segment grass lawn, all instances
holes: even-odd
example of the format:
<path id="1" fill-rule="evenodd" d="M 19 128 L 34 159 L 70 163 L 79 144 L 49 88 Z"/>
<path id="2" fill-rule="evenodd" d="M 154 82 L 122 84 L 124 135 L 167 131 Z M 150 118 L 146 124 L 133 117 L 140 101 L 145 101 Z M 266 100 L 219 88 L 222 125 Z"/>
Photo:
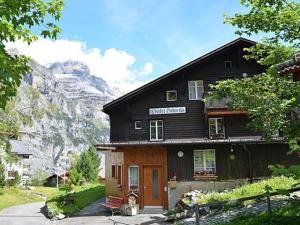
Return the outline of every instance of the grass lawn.
<path id="1" fill-rule="evenodd" d="M 284 176 L 281 177 L 274 177 L 266 180 L 260 181 L 256 183 L 243 185 L 230 191 L 222 192 L 214 192 L 206 194 L 199 194 L 198 196 L 199 198 L 198 203 L 210 203 L 218 201 L 223 201 L 236 199 L 265 193 L 265 186 L 267 185 L 271 186 L 274 190 L 277 189 L 289 189 L 295 184 L 299 183 L 299 180 L 296 180 L 292 178 L 282 177 Z M 186 202 L 189 203 L 188 199 Z"/>
<path id="2" fill-rule="evenodd" d="M 58 192 L 56 188 L 46 187 L 34 187 L 34 190 L 22 190 L 15 187 L 6 187 L 2 189 L 0 189 L 0 210 L 11 206 L 28 203 L 40 201 L 43 201 L 43 199 L 35 194 L 33 193 L 42 193 L 48 197 L 52 197 L 58 194 Z"/>
<path id="3" fill-rule="evenodd" d="M 299 202 L 293 201 L 295 202 L 292 202 L 288 205 L 279 209 L 273 210 L 272 218 L 268 218 L 267 214 L 265 213 L 253 216 L 246 216 L 237 218 L 229 222 L 225 223 L 220 223 L 217 225 L 299 225 L 300 223 L 300 202 L 298 201 Z"/>
<path id="4" fill-rule="evenodd" d="M 60 212 L 66 215 L 73 215 L 75 214 L 88 205 L 105 195 L 105 189 L 104 185 L 96 183 L 94 184 L 88 184 L 88 185 L 84 187 L 80 186 L 75 188 L 75 193 L 71 196 L 74 196 L 75 202 L 74 204 L 64 204 L 64 198 L 69 194 L 66 192 L 60 192 L 59 195 L 53 197 L 48 199 L 47 201 L 47 205 L 57 216 Z"/>

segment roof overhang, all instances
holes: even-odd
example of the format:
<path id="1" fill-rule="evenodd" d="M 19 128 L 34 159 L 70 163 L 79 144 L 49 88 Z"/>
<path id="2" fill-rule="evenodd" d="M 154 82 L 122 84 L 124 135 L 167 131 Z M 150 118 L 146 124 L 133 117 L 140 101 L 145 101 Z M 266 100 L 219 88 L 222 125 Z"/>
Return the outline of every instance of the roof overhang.
<path id="1" fill-rule="evenodd" d="M 106 143 L 97 145 L 96 148 L 99 150 L 103 149 L 108 150 L 116 150 L 117 147 L 136 146 L 157 146 L 178 145 L 182 145 L 205 144 L 257 144 L 280 143 L 285 143 L 284 139 L 281 137 L 273 138 L 272 140 L 268 141 L 264 140 L 261 136 L 252 136 L 250 137 L 232 137 L 224 139 L 214 139 L 202 138 L 180 139 L 170 139 L 162 141 L 157 142 L 145 141 L 138 141 L 118 142 Z"/>

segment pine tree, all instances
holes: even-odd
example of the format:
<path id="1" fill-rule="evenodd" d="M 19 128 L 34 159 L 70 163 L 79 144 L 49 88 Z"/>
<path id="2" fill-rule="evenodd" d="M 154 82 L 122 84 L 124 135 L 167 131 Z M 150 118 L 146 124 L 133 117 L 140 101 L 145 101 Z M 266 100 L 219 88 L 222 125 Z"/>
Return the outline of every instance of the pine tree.
<path id="1" fill-rule="evenodd" d="M 95 148 L 91 147 L 90 148 L 81 154 L 80 158 L 77 163 L 76 167 L 79 172 L 82 173 L 84 179 L 88 182 L 96 181 L 98 178 L 99 168 L 101 161 L 101 160 Z"/>

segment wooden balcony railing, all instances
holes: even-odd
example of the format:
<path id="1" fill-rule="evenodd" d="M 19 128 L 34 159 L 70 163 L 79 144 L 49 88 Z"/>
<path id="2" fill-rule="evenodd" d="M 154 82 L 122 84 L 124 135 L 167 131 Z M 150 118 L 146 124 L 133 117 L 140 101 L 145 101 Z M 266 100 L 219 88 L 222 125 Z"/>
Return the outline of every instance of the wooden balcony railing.
<path id="1" fill-rule="evenodd" d="M 228 109 L 228 104 L 231 100 L 230 98 L 226 98 L 219 100 L 213 98 L 208 95 L 208 93 L 204 93 L 203 98 L 205 99 L 204 106 L 204 112 L 206 115 L 215 116 L 237 115 L 241 114 L 245 114 L 247 113 L 241 110 L 232 110 Z"/>

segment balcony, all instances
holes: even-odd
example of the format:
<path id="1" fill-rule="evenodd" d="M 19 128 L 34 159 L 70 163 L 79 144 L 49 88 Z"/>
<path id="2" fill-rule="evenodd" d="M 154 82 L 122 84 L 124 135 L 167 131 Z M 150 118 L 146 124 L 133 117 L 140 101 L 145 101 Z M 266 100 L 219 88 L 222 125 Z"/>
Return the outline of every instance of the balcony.
<path id="1" fill-rule="evenodd" d="M 241 110 L 229 110 L 227 104 L 230 102 L 230 98 L 226 98 L 219 100 L 217 100 L 209 96 L 208 93 L 204 93 L 204 95 L 203 95 L 205 100 L 204 105 L 204 113 L 208 116 L 220 116 L 233 115 L 237 115 L 246 114 L 246 112 Z"/>

